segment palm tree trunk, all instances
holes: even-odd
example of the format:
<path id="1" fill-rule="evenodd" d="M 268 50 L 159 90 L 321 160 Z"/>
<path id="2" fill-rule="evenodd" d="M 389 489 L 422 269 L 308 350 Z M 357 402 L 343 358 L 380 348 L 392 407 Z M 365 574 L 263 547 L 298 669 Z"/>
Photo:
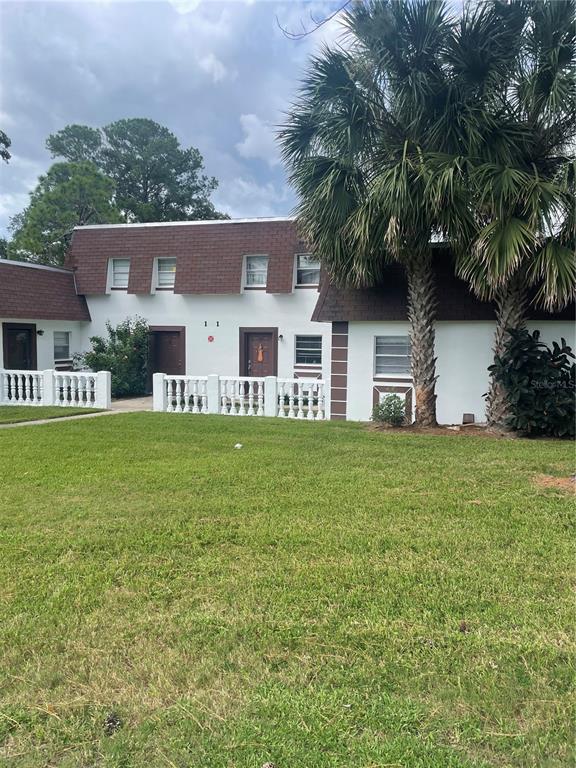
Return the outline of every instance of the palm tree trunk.
<path id="1" fill-rule="evenodd" d="M 509 329 L 520 329 L 525 326 L 528 301 L 526 283 L 521 273 L 517 273 L 496 293 L 496 326 L 493 351 L 495 357 L 501 357 L 509 338 Z M 487 402 L 487 421 L 490 428 L 506 431 L 508 418 L 511 414 L 504 388 L 491 376 Z"/>
<path id="2" fill-rule="evenodd" d="M 436 426 L 436 402 L 435 385 L 437 377 L 435 370 L 436 358 L 434 353 L 435 335 L 436 295 L 431 253 L 418 254 L 407 262 L 408 296 L 408 318 L 410 323 L 411 363 L 415 395 L 415 425 L 426 427 Z"/>

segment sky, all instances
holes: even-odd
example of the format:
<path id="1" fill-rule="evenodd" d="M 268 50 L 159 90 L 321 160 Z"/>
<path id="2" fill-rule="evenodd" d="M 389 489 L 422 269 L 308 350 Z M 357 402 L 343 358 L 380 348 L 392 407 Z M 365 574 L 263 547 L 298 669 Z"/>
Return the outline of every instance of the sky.
<path id="1" fill-rule="evenodd" d="M 342 32 L 335 18 L 298 41 L 287 38 L 279 26 L 294 32 L 314 29 L 313 19 L 324 19 L 343 3 L 330 1 L 214 0 L 81 0 L 74 2 L 22 0 L 0 0 L 0 127 L 12 139 L 12 160 L 0 167 L 0 236 L 5 236 L 10 217 L 24 209 L 39 176 L 53 161 L 45 147 L 46 136 L 74 122 L 98 127 L 125 117 L 148 117 L 172 129 L 184 147 L 197 146 L 204 158 L 206 173 L 219 179 L 219 189 L 211 196 L 217 208 L 234 217 L 289 215 L 296 200 L 288 185 L 275 140 L 275 127 L 282 122 L 310 56 L 324 43 L 334 43 Z"/>

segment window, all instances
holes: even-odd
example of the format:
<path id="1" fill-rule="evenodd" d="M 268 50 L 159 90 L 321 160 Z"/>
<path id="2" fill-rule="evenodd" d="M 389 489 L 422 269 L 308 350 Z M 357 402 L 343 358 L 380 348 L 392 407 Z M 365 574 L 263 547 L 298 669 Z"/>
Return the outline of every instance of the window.
<path id="1" fill-rule="evenodd" d="M 322 365 L 322 336 L 295 336 L 295 360 L 296 364 L 313 365 Z"/>
<path id="2" fill-rule="evenodd" d="M 296 281 L 296 286 L 318 286 L 320 278 L 320 264 L 317 258 L 311 254 L 297 254 Z"/>
<path id="3" fill-rule="evenodd" d="M 127 288 L 129 275 L 130 263 L 130 259 L 112 259 L 111 276 L 111 288 Z"/>
<path id="4" fill-rule="evenodd" d="M 246 256 L 246 274 L 245 285 L 248 287 L 265 287 L 267 279 L 268 260 L 268 256 L 255 255 L 257 256 Z"/>
<path id="5" fill-rule="evenodd" d="M 54 343 L 54 361 L 63 360 L 70 360 L 70 332 L 66 331 L 54 331 L 53 337 Z"/>
<path id="6" fill-rule="evenodd" d="M 157 261 L 157 288 L 173 288 L 175 283 L 176 262 L 176 258 L 159 258 Z"/>
<path id="7" fill-rule="evenodd" d="M 410 359 L 411 353 L 410 342 L 408 336 L 377 336 L 375 339 L 375 362 L 374 369 L 376 375 L 397 374 L 410 374 L 411 370 Z"/>

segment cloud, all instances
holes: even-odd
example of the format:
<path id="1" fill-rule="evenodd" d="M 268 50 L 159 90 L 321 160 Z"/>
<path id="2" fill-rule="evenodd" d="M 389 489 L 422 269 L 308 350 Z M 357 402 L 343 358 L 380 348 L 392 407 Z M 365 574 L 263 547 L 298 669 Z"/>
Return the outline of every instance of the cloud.
<path id="1" fill-rule="evenodd" d="M 198 63 L 201 69 L 212 77 L 213 82 L 217 83 L 223 80 L 228 76 L 233 76 L 226 67 L 213 53 L 209 53 L 209 54 L 200 59 Z"/>
<path id="2" fill-rule="evenodd" d="M 245 158 L 257 158 L 266 162 L 272 167 L 278 164 L 280 161 L 275 135 L 271 126 L 262 120 L 256 114 L 242 114 L 240 117 L 240 122 L 244 135 L 244 139 L 235 145 L 239 154 Z"/>
<path id="3" fill-rule="evenodd" d="M 340 2 L 292 0 L 288 2 L 271 2 L 175 0 L 152 2 L 9 2 L 0 2 L 0 69 L 2 76 L 0 115 L 8 115 L 10 122 L 4 122 L 16 159 L 1 168 L 0 236 L 7 223 L 7 217 L 24 207 L 40 173 L 46 172 L 52 161 L 45 147 L 46 136 L 73 122 L 99 127 L 124 117 L 148 117 L 170 128 L 185 146 L 196 146 L 203 155 L 207 175 L 213 175 L 221 182 L 214 203 L 233 215 L 286 215 L 294 205 L 294 196 L 288 187 L 274 136 L 274 127 L 282 122 L 309 56 L 325 39 L 333 40 L 339 24 L 332 21 L 301 40 L 290 40 L 283 34 L 275 17 L 291 29 L 310 22 L 309 12 L 322 18 L 339 6 Z"/>
<path id="4" fill-rule="evenodd" d="M 215 203 L 218 209 L 229 214 L 233 218 L 242 218 L 247 217 L 288 215 L 294 203 L 293 197 L 289 189 L 283 183 L 279 188 L 271 182 L 261 184 L 251 178 L 236 177 L 221 185 L 214 197 Z"/>

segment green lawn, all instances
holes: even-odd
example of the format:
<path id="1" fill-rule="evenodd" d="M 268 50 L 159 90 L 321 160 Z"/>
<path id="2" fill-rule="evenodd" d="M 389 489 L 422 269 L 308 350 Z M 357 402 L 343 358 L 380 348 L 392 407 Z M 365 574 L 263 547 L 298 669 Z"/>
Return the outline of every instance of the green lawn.
<path id="1" fill-rule="evenodd" d="M 67 417 L 82 414 L 99 412 L 99 409 L 80 408 L 52 406 L 0 406 L 0 424 L 18 423 L 43 419 L 51 419 Z"/>
<path id="2" fill-rule="evenodd" d="M 568 585 L 575 572 L 570 517 L 574 501 L 563 491 L 534 485 L 536 474 L 565 476 L 573 471 L 573 447 L 567 443 L 369 432 L 362 425 L 144 413 L 0 432 L 0 764 L 4 767 L 135 768 L 259 768 L 268 760 L 280 768 L 467 768 L 482 766 L 549 768 L 572 765 L 570 702 L 574 654 L 574 608 Z"/>

